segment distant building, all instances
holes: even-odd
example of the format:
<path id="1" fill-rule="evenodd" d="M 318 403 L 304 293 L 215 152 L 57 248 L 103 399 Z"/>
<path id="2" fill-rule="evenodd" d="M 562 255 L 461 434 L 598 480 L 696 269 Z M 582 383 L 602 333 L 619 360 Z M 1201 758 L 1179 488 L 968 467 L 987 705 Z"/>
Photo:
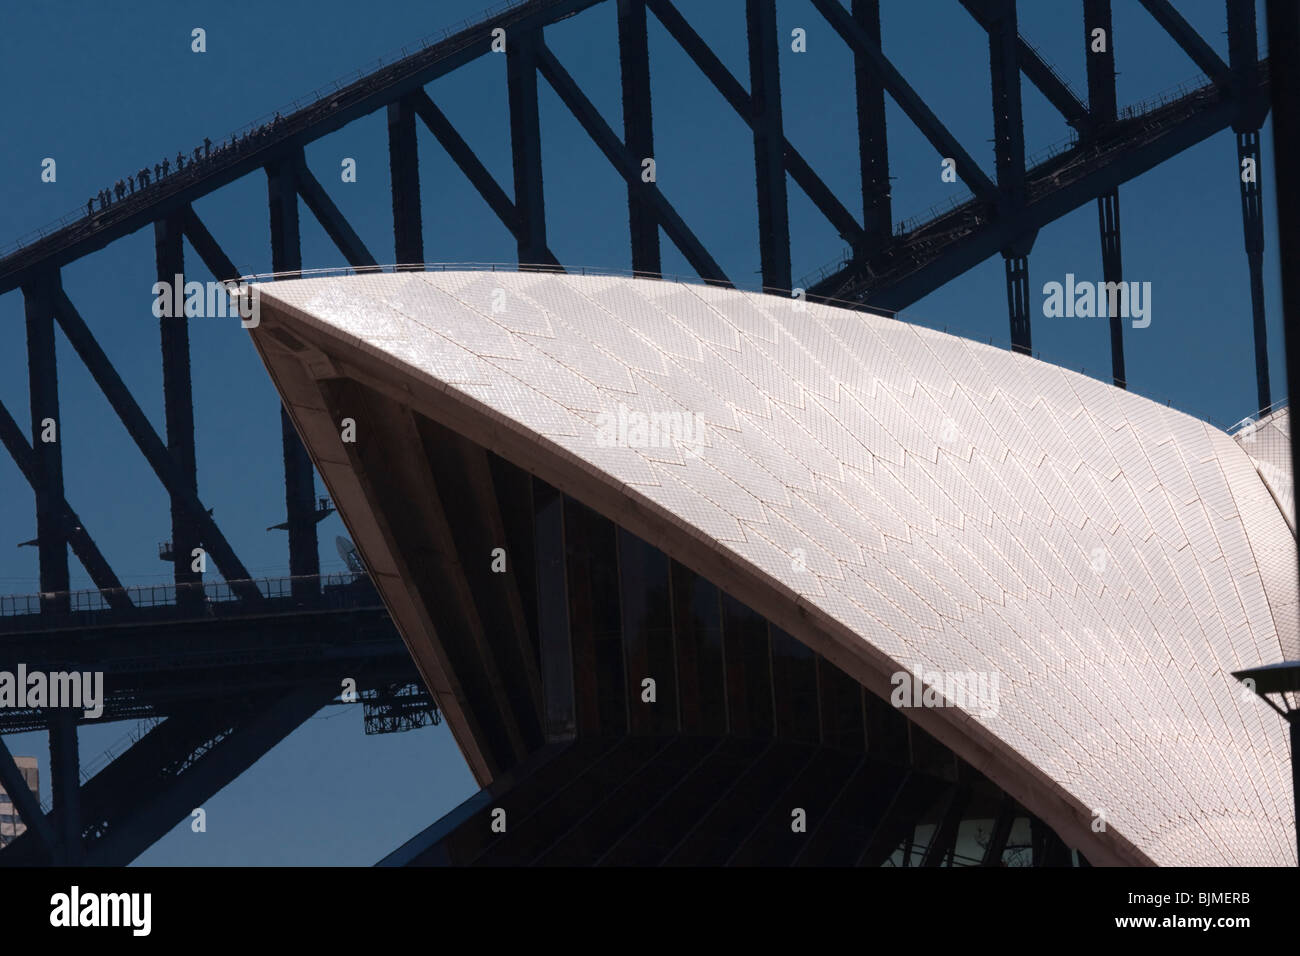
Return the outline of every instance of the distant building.
<path id="1" fill-rule="evenodd" d="M 26 828 L 12 800 L 1 785 L 0 787 L 0 846 L 4 846 L 25 832 Z M 14 759 L 28 786 L 39 799 L 39 775 L 36 757 L 17 756 Z"/>

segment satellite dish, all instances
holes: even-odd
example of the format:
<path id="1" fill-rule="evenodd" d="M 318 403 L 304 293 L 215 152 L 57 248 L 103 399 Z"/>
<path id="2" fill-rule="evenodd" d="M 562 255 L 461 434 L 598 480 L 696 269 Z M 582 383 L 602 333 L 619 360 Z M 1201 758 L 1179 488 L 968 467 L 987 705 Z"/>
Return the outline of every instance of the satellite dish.
<path id="1" fill-rule="evenodd" d="M 356 574 L 365 574 L 365 569 L 355 546 L 351 541 L 342 536 L 336 536 L 336 549 L 350 571 Z"/>

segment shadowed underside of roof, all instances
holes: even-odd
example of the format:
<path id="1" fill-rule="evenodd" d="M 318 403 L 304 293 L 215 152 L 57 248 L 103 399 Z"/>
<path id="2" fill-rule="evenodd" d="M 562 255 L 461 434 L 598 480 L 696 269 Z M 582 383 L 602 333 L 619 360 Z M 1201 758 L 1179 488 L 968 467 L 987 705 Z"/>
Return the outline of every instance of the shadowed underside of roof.
<path id="1" fill-rule="evenodd" d="M 366 504 L 319 389 L 329 379 L 361 380 L 583 501 L 730 591 L 887 699 L 899 670 L 998 675 L 998 708 L 917 708 L 907 714 L 1098 861 L 1179 864 L 1295 864 L 1286 728 L 1228 672 L 1297 656 L 1295 538 L 1251 458 L 1225 432 L 1140 397 L 1036 360 L 872 315 L 723 289 L 643 280 L 530 273 L 401 273 L 277 282 L 257 287 L 263 320 L 253 339 L 409 643 L 419 620 L 403 611 L 398 566 L 366 524 Z M 462 728 L 457 738 L 477 772 L 472 741 Z M 439 665 L 421 665 L 436 695 Z"/>

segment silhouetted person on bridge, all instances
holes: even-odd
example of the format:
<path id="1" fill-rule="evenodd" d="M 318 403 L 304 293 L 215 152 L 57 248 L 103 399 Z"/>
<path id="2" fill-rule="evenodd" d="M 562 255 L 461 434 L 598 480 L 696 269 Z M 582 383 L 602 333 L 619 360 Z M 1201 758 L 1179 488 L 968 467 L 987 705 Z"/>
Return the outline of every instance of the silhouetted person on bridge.
<path id="1" fill-rule="evenodd" d="M 203 151 L 204 157 L 210 156 L 212 142 L 209 138 L 205 136 L 203 143 Z"/>
<path id="2" fill-rule="evenodd" d="M 169 174 L 170 167 L 170 163 L 168 159 L 164 158 L 161 165 L 161 173 L 163 177 Z"/>
<path id="3" fill-rule="evenodd" d="M 126 194 L 126 188 L 124 183 L 120 178 L 115 185 L 114 190 L 117 199 L 119 200 L 123 199 Z"/>
<path id="4" fill-rule="evenodd" d="M 184 166 L 184 157 L 182 152 L 178 151 L 176 159 L 176 166 L 178 174 L 183 168 Z"/>
<path id="5" fill-rule="evenodd" d="M 142 189 L 150 186 L 150 176 L 148 168 L 146 167 L 140 170 L 137 174 L 137 180 Z"/>
<path id="6" fill-rule="evenodd" d="M 87 216 L 91 215 L 93 213 L 93 209 L 94 197 L 88 200 L 87 207 Z"/>
<path id="7" fill-rule="evenodd" d="M 132 176 L 128 176 L 127 181 L 128 189 L 130 194 L 133 194 L 135 190 L 135 186 L 134 181 Z"/>

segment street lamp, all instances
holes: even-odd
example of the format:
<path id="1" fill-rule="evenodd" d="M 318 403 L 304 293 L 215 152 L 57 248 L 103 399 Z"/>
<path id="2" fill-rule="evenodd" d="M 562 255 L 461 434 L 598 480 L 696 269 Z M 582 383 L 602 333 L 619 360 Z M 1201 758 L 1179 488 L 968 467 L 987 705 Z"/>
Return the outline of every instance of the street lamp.
<path id="1" fill-rule="evenodd" d="M 1300 863 L 1300 706 L 1293 706 L 1289 695 L 1300 695 L 1300 660 L 1285 662 L 1233 672 L 1233 676 L 1253 690 L 1287 721 L 1290 727 L 1290 739 L 1293 785 L 1296 819 L 1297 856 Z M 1282 706 L 1277 705 L 1270 695 L 1276 695 Z"/>

